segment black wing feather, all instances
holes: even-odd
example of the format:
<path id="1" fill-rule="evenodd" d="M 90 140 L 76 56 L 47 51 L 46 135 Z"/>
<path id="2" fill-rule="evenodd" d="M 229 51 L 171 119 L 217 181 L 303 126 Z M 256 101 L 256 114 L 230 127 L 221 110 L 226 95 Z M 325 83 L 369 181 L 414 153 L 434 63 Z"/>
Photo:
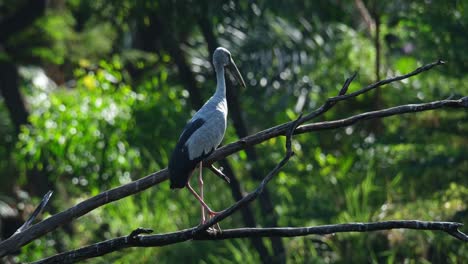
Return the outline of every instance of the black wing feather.
<path id="1" fill-rule="evenodd" d="M 172 154 L 169 162 L 170 186 L 171 189 L 178 188 L 182 188 L 186 185 L 191 174 L 198 164 L 198 163 L 211 154 L 212 150 L 210 153 L 204 153 L 200 157 L 196 157 L 194 160 L 190 160 L 188 150 L 185 144 L 190 137 L 196 131 L 206 122 L 200 118 L 190 122 L 186 125 Z"/>

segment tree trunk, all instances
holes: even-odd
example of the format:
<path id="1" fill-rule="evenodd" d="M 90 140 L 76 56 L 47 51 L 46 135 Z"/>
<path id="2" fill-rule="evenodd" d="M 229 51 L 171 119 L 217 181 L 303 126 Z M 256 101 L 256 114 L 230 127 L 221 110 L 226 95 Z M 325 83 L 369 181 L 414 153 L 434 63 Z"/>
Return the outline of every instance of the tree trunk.
<path id="1" fill-rule="evenodd" d="M 9 112 L 10 117 L 13 124 L 15 128 L 16 134 L 19 134 L 21 125 L 27 124 L 28 116 L 29 115 L 22 97 L 19 90 L 19 78 L 17 68 L 15 64 L 5 61 L 0 61 L 0 91 L 4 99 L 5 104 Z"/>

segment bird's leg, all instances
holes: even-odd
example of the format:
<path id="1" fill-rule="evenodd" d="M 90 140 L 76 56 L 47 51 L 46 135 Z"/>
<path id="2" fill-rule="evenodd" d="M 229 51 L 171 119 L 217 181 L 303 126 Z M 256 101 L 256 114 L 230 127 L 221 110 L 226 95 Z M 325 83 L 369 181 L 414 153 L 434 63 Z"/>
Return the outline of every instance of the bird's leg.
<path id="1" fill-rule="evenodd" d="M 210 209 L 210 208 L 201 198 L 195 191 L 188 182 L 187 185 L 186 185 L 189 190 L 196 198 L 208 212 L 208 214 L 210 214 L 212 216 L 219 214 L 219 212 L 216 212 Z"/>
<path id="2" fill-rule="evenodd" d="M 189 180 L 186 185 L 189 190 L 197 199 L 201 203 L 202 211 L 201 224 L 203 224 L 206 222 L 205 213 L 205 208 L 210 216 L 210 218 L 220 213 L 216 212 L 211 209 L 204 201 L 203 195 L 204 195 L 203 187 L 202 170 L 202 162 L 200 162 L 199 167 L 199 181 L 201 198 L 192 187 L 190 184 L 190 178 L 193 176 L 190 176 Z M 219 225 L 219 223 L 216 224 L 218 231 L 222 231 Z"/>
<path id="3" fill-rule="evenodd" d="M 199 181 L 200 193 L 201 199 L 203 202 L 204 198 L 203 184 L 202 173 L 202 162 L 200 162 L 199 165 Z M 202 204 L 201 209 L 202 216 L 201 220 L 202 224 L 204 224 L 206 220 L 205 215 L 205 208 Z"/>
<path id="4" fill-rule="evenodd" d="M 200 194 L 201 198 L 204 202 L 204 190 L 203 185 L 204 185 L 202 176 L 202 162 L 200 162 L 199 165 L 199 176 Z M 205 209 L 203 205 L 202 206 L 202 224 L 206 223 L 205 222 Z M 214 216 L 219 213 L 209 210 L 208 211 L 210 218 Z M 221 229 L 218 222 L 216 225 L 219 231 L 221 231 Z"/>

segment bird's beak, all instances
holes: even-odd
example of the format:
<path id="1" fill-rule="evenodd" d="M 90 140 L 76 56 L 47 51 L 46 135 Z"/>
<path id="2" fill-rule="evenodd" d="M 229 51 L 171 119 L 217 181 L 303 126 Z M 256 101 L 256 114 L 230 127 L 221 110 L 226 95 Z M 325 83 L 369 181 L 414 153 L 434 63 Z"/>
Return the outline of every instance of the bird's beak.
<path id="1" fill-rule="evenodd" d="M 229 63 L 228 68 L 230 71 L 234 76 L 238 83 L 244 88 L 246 88 L 246 86 L 241 74 L 234 61 L 231 58 L 230 65 Z"/>

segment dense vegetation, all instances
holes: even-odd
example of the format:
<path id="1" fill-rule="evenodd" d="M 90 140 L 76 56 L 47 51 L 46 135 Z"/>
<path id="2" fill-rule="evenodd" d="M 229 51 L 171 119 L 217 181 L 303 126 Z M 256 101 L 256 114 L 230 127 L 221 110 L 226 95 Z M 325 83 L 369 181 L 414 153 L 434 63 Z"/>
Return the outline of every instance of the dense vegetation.
<path id="1" fill-rule="evenodd" d="M 458 1 L 317 1 L 130 1 L 74 0 L 64 1 L 23 0 L 0 2 L 0 151 L 0 225 L 3 238 L 8 237 L 33 209 L 43 194 L 51 188 L 55 192 L 46 217 L 110 188 L 129 182 L 166 167 L 170 153 L 187 119 L 214 91 L 215 81 L 209 55 L 219 44 L 231 50 L 248 86 L 247 90 L 229 90 L 237 95 L 237 110 L 231 112 L 225 143 L 292 119 L 302 112 L 309 112 L 339 91 L 344 80 L 357 70 L 358 76 L 350 87 L 352 91 L 380 79 L 410 71 L 423 64 L 441 59 L 448 60 L 447 65 L 339 105 L 319 120 L 332 120 L 363 112 L 406 103 L 417 103 L 468 95 L 468 37 L 468 1 Z M 464 109 L 431 111 L 366 122 L 342 129 L 303 134 L 294 138 L 295 156 L 268 187 L 268 191 L 252 206 L 257 226 L 304 226 L 347 222 L 410 219 L 456 221 L 468 224 L 468 115 Z M 199 263 L 255 263 L 269 258 L 290 263 L 383 263 L 460 263 L 468 258 L 468 245 L 442 233 L 394 230 L 386 232 L 361 233 L 260 240 L 270 256 L 261 256 L 258 241 L 244 239 L 209 242 L 188 242 L 166 247 L 129 249 L 89 261 L 93 263 L 147 263 L 189 260 Z M 182 229 L 199 224 L 199 206 L 188 191 L 172 192 L 166 182 L 139 194 L 102 207 L 24 247 L 14 260 L 19 262 L 32 261 L 67 250 L 126 234 L 138 226 L 154 228 L 159 233 Z M 276 138 L 248 150 L 229 156 L 222 166 L 231 168 L 243 191 L 252 190 L 284 153 L 284 139 Z M 206 170 L 206 199 L 213 208 L 219 210 L 235 202 L 230 187 Z M 245 218 L 237 214 L 221 223 L 222 228 L 246 226 Z"/>

